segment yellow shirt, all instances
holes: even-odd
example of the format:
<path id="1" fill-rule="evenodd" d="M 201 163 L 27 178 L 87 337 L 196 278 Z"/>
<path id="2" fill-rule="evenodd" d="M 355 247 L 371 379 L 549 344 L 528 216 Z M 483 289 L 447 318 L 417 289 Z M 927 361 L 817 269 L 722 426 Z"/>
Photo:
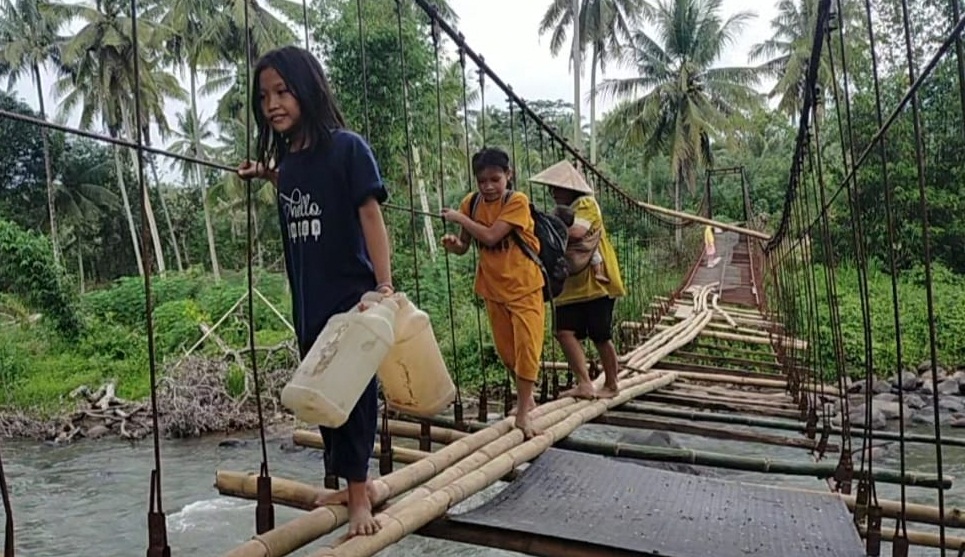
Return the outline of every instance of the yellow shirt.
<path id="1" fill-rule="evenodd" d="M 475 280 L 475 292 L 484 299 L 502 303 L 517 300 L 543 287 L 544 281 L 540 268 L 516 243 L 510 232 L 497 245 L 489 247 L 478 242 L 480 257 Z M 490 203 L 480 196 L 475 215 L 471 215 L 471 194 L 467 195 L 460 205 L 460 212 L 469 216 L 476 222 L 490 228 L 498 219 L 509 223 L 520 235 L 523 240 L 535 253 L 539 253 L 539 241 L 534 232 L 535 224 L 530 212 L 529 201 L 526 195 L 521 192 L 514 192 L 504 204 L 504 196 Z"/>
<path id="2" fill-rule="evenodd" d="M 705 227 L 704 236 L 704 242 L 706 246 L 713 246 L 715 242 L 715 235 L 712 227 L 708 225 Z"/>
<path id="3" fill-rule="evenodd" d="M 601 231 L 599 250 L 603 260 L 604 271 L 611 282 L 601 283 L 597 281 L 592 270 L 592 266 L 588 266 L 578 274 L 570 276 L 566 281 L 562 292 L 555 300 L 555 304 L 559 306 L 591 300 L 606 296 L 614 298 L 625 296 L 625 291 L 615 250 L 609 240 L 603 222 L 601 210 L 594 197 L 589 195 L 585 195 L 578 198 L 570 207 L 574 210 L 574 225 L 578 225 L 588 228 L 588 232 Z"/>

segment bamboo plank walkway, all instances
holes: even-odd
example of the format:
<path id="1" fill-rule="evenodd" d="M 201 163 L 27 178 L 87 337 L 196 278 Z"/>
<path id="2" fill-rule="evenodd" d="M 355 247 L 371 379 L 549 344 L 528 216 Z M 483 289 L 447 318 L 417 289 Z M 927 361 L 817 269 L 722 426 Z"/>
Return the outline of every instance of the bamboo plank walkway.
<path id="1" fill-rule="evenodd" d="M 442 416 L 430 420 L 434 452 L 395 448 L 393 460 L 407 465 L 379 479 L 389 490 L 392 504 L 379 515 L 384 527 L 379 534 L 317 549 L 311 557 L 373 555 L 410 534 L 461 541 L 539 556 L 653 555 L 682 557 L 766 555 L 788 557 L 857 557 L 865 554 L 858 529 L 847 513 L 855 507 L 852 500 L 826 492 L 758 486 L 629 464 L 609 457 L 678 463 L 830 479 L 835 475 L 838 446 L 803 436 L 805 411 L 789 393 L 774 353 L 759 371 L 748 358 L 740 373 L 713 365 L 684 366 L 676 354 L 692 352 L 711 324 L 741 329 L 741 334 L 714 338 L 738 348 L 758 330 L 768 347 L 774 328 L 749 300 L 750 258 L 740 254 L 745 243 L 732 232 L 717 237 L 723 267 L 694 266 L 683 299 L 656 302 L 671 309 L 650 331 L 646 343 L 621 357 L 621 397 L 591 402 L 560 399 L 540 405 L 533 415 L 547 434 L 526 442 L 508 419 L 491 424 L 468 422 L 460 432 L 453 421 Z M 275 502 L 311 511 L 239 546 L 223 557 L 279 557 L 290 554 L 346 523 L 345 507 L 310 508 L 318 487 L 275 477 L 273 488 Z M 735 445 L 731 455 L 620 443 L 588 443 L 568 436 L 580 426 L 590 422 L 649 431 L 677 431 L 719 439 L 777 445 L 836 455 L 834 459 L 816 462 L 802 451 L 800 460 L 782 461 L 745 457 Z M 223 495 L 253 499 L 256 495 L 256 475 L 219 470 L 215 485 Z M 495 498 L 472 512 L 456 515 L 446 514 L 457 503 L 501 479 L 512 483 Z M 876 481 L 948 487 L 952 479 L 908 474 L 875 468 Z M 424 432 L 402 415 L 388 425 L 393 438 L 419 438 Z M 294 443 L 319 448 L 322 439 L 316 432 L 297 431 Z M 711 295 L 711 291 L 738 292 L 736 304 L 719 305 Z M 731 424 L 759 426 L 770 431 L 735 430 Z M 546 362 L 549 367 L 565 368 L 565 364 Z"/>

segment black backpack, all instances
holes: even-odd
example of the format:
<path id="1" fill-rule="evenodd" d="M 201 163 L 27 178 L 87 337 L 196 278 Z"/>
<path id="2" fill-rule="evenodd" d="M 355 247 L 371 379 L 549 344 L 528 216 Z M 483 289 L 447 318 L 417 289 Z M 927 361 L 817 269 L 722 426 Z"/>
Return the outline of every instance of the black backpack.
<path id="1" fill-rule="evenodd" d="M 565 255 L 568 239 L 568 230 L 566 226 L 558 217 L 546 213 L 540 210 L 531 202 L 530 211 L 535 223 L 534 232 L 540 243 L 540 249 L 538 254 L 534 253 L 531 247 L 523 241 L 517 230 L 513 229 L 511 234 L 517 244 L 530 259 L 537 263 L 543 273 L 545 284 L 543 292 L 545 301 L 551 301 L 562 293 L 565 281 L 569 275 L 569 271 Z M 479 193 L 475 192 L 470 201 L 470 215 L 473 219 L 479 200 Z M 503 201 L 504 205 L 515 191 L 507 190 L 504 195 Z"/>

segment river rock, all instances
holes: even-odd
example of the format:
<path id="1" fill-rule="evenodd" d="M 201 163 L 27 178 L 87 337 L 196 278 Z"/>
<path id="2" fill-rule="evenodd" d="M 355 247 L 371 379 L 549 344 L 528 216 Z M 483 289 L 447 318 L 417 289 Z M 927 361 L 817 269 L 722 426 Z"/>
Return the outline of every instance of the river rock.
<path id="1" fill-rule="evenodd" d="M 887 393 L 891 391 L 892 386 L 891 382 L 886 381 L 878 379 L 875 379 L 873 382 L 872 392 L 875 394 Z"/>
<path id="2" fill-rule="evenodd" d="M 952 417 L 949 422 L 949 426 L 953 428 L 965 428 L 965 414 L 959 414 Z"/>
<path id="3" fill-rule="evenodd" d="M 247 441 L 233 438 L 229 438 L 219 442 L 219 447 L 233 447 L 231 448 L 243 447 L 247 445 Z"/>
<path id="4" fill-rule="evenodd" d="M 937 391 L 941 395 L 958 395 L 960 392 L 961 385 L 958 379 L 949 378 L 939 383 Z"/>
<path id="5" fill-rule="evenodd" d="M 935 424 L 934 415 L 934 410 L 930 407 L 926 407 L 916 412 L 911 419 L 912 424 L 921 425 L 927 425 L 931 426 Z M 950 423 L 952 419 L 952 413 L 943 412 L 939 414 L 939 425 L 946 425 Z"/>
<path id="6" fill-rule="evenodd" d="M 917 389 L 921 383 L 921 380 L 917 374 L 907 371 L 903 371 L 899 376 L 892 379 L 891 384 L 892 387 L 901 389 L 905 391 L 911 391 Z"/>
<path id="7" fill-rule="evenodd" d="M 887 419 L 878 404 L 873 403 L 872 408 L 870 425 L 872 429 L 884 429 L 887 425 Z M 856 426 L 865 427 L 865 418 L 866 404 L 861 404 L 852 407 L 849 413 L 849 420 L 852 426 Z M 880 404 L 888 404 L 884 402 Z"/>
<path id="8" fill-rule="evenodd" d="M 939 399 L 938 405 L 940 410 L 955 413 L 965 410 L 965 402 L 959 398 L 947 396 Z"/>

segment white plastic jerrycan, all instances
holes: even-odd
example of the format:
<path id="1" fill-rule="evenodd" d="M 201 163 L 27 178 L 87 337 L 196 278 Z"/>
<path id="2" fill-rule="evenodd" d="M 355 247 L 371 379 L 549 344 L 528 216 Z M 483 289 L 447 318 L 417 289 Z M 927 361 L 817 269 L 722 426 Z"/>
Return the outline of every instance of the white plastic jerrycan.
<path id="1" fill-rule="evenodd" d="M 394 323 L 398 305 L 390 298 L 361 312 L 356 310 L 336 315 L 331 318 L 281 393 L 281 403 L 303 421 L 331 428 L 339 427 L 347 421 L 349 415 L 394 343 Z"/>
<path id="2" fill-rule="evenodd" d="M 445 409 L 455 399 L 455 388 L 434 335 L 429 316 L 409 301 L 404 293 L 396 293 L 384 301 L 394 300 L 398 308 L 395 323 L 395 342 L 378 369 L 378 375 L 386 402 L 390 408 L 416 416 L 431 417 Z"/>

